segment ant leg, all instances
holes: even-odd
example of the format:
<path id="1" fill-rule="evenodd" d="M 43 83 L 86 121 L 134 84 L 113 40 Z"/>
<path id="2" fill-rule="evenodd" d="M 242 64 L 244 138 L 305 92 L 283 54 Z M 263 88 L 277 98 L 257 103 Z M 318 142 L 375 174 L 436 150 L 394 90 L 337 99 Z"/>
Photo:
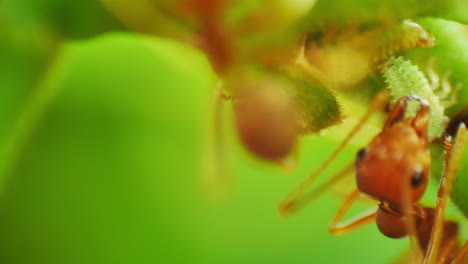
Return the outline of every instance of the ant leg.
<path id="1" fill-rule="evenodd" d="M 458 129 L 456 138 L 454 142 L 450 137 L 446 138 L 444 143 L 446 151 L 444 173 L 443 173 L 439 189 L 434 223 L 432 230 L 427 252 L 423 264 L 434 264 L 437 260 L 439 247 L 441 243 L 443 232 L 445 212 L 451 192 L 456 170 L 460 161 L 464 145 L 467 127 L 462 123 Z"/>
<path id="2" fill-rule="evenodd" d="M 376 213 L 376 209 L 372 208 L 372 210 L 366 211 L 352 219 L 348 221 L 343 223 L 338 223 L 344 216 L 349 209 L 360 193 L 359 189 L 353 191 L 340 208 L 335 216 L 332 220 L 329 226 L 329 232 L 334 235 L 342 235 L 352 231 L 360 227 L 375 221 Z"/>
<path id="3" fill-rule="evenodd" d="M 406 219 L 405 224 L 409 238 L 410 249 L 410 258 L 412 263 L 419 263 L 423 259 L 423 255 L 421 250 L 419 246 L 418 246 L 420 238 L 418 236 L 416 225 L 415 213 L 414 212 L 415 207 L 411 197 L 412 193 L 410 182 L 408 180 L 408 184 L 403 184 L 402 201 L 403 201 L 402 208 L 402 212 Z"/>
<path id="4" fill-rule="evenodd" d="M 453 264 L 461 264 L 465 257 L 468 257 L 468 241 L 466 241 L 463 247 L 460 251 L 456 257 L 453 262 Z"/>
<path id="5" fill-rule="evenodd" d="M 451 252 L 455 249 L 457 245 L 457 240 L 456 242 L 455 238 L 453 238 L 447 241 L 444 241 L 444 243 L 440 252 L 437 263 L 447 263 L 447 261 Z"/>
<path id="6" fill-rule="evenodd" d="M 316 198 L 323 192 L 328 189 L 328 188 L 353 171 L 355 166 L 353 162 L 348 165 L 341 170 L 321 185 L 317 187 L 313 190 L 303 195 L 299 198 L 286 204 L 282 204 L 278 207 L 280 215 L 285 216 L 290 215 L 298 211 L 310 202 Z"/>
<path id="7" fill-rule="evenodd" d="M 421 251 L 418 245 L 419 239 L 417 235 L 416 228 L 416 223 L 414 214 L 412 212 L 413 206 L 412 197 L 412 190 L 410 185 L 408 181 L 408 184 L 404 185 L 403 194 L 402 201 L 403 199 L 403 210 L 406 217 L 406 224 L 409 236 L 410 245 L 411 249 L 411 254 L 413 259 L 421 259 L 422 257 Z M 424 141 L 427 146 L 428 142 L 428 128 L 430 116 L 430 108 L 426 101 L 419 98 L 411 96 L 406 96 L 408 97 L 403 97 L 400 101 L 411 99 L 418 101 L 420 105 L 419 109 L 412 121 L 412 125 L 415 129 L 421 138 L 425 139 Z M 406 102 L 404 101 L 404 105 L 402 106 L 406 106 Z"/>
<path id="8" fill-rule="evenodd" d="M 420 241 L 418 240 L 420 239 L 417 234 L 415 215 L 411 212 L 413 207 L 412 197 L 412 188 L 409 183 L 404 186 L 403 200 L 404 202 L 403 208 L 405 212 L 407 221 L 406 223 L 408 231 L 412 258 L 415 260 L 421 260 L 423 257 L 422 251 L 418 245 Z M 425 100 L 416 97 L 412 97 L 412 99 L 417 100 L 421 106 L 412 121 L 412 125 L 415 129 L 421 138 L 423 138 L 427 147 L 428 143 L 428 128 L 430 120 L 430 108 L 428 104 Z"/>
<path id="9" fill-rule="evenodd" d="M 337 156 L 344 148 L 350 140 L 362 127 L 372 114 L 380 108 L 387 102 L 388 98 L 388 94 L 385 92 L 380 92 L 374 99 L 371 105 L 366 113 L 359 122 L 347 136 L 334 152 L 323 162 L 321 166 L 317 169 L 287 196 L 280 204 L 278 210 L 281 215 L 287 215 L 291 213 L 291 211 L 296 211 L 294 204 L 298 202 L 305 191 L 316 179 L 329 165 Z M 301 207 L 305 206 L 303 204 Z"/>

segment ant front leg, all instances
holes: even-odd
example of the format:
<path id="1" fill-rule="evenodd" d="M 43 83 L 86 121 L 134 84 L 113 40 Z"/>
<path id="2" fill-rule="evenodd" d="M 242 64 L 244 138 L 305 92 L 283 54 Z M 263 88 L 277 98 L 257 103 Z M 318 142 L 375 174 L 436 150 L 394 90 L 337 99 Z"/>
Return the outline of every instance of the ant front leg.
<path id="1" fill-rule="evenodd" d="M 444 143 L 446 152 L 445 161 L 445 166 L 439 189 L 434 223 L 431 234 L 431 240 L 430 238 L 428 249 L 425 256 L 424 264 L 433 264 L 437 263 L 438 257 L 438 250 L 439 250 L 443 235 L 445 219 L 445 213 L 452 189 L 456 171 L 459 164 L 464 146 L 466 134 L 466 127 L 462 122 L 458 129 L 455 141 L 452 140 L 450 136 L 446 138 Z M 467 251 L 467 247 L 465 244 L 464 250 Z M 463 255 L 463 249 L 461 254 Z"/>
<path id="2" fill-rule="evenodd" d="M 367 211 L 344 223 L 340 223 L 340 221 L 360 194 L 360 191 L 357 189 L 350 194 L 342 205 L 333 219 L 329 226 L 329 232 L 334 235 L 342 235 L 352 231 L 360 227 L 375 221 L 376 215 L 376 210 L 374 209 Z"/>
<path id="3" fill-rule="evenodd" d="M 317 178 L 331 163 L 345 147 L 351 139 L 362 127 L 365 124 L 372 114 L 382 108 L 389 99 L 388 93 L 384 91 L 377 94 L 366 113 L 354 128 L 341 143 L 338 147 L 322 164 L 322 165 L 313 172 L 281 202 L 278 207 L 278 211 L 281 216 L 289 216 L 302 208 L 320 193 L 324 190 L 324 186 L 328 186 L 335 182 L 340 178 L 344 176 L 354 168 L 353 163 L 344 168 L 334 177 L 320 187 L 308 193 L 306 193 L 307 188 L 312 185 Z"/>
<path id="4" fill-rule="evenodd" d="M 306 206 L 310 202 L 319 196 L 322 192 L 326 191 L 326 190 L 345 176 L 352 172 L 354 169 L 354 163 L 352 163 L 347 166 L 343 168 L 336 174 L 321 185 L 297 198 L 293 200 L 287 200 L 278 207 L 280 215 L 285 216 L 291 215 Z"/>

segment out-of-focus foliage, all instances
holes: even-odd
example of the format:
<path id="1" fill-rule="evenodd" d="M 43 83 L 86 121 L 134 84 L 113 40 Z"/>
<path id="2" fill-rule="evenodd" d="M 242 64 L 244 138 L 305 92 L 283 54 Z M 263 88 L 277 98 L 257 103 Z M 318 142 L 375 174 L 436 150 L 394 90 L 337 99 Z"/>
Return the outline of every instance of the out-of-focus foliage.
<path id="1" fill-rule="evenodd" d="M 42 41 L 48 39 L 43 37 L 49 34 L 54 34 L 61 38 L 81 38 L 90 37 L 113 30 L 123 29 L 119 21 L 103 7 L 99 2 L 92 0 L 86 0 L 74 2 L 69 2 L 57 0 L 43 0 L 39 1 L 23 0 L 3 0 L 1 4 L 2 23 L 7 31 L 13 31 L 18 35 L 25 37 L 36 36 L 41 36 Z M 25 30 L 19 33 L 18 30 Z"/>
<path id="2" fill-rule="evenodd" d="M 454 107 L 447 109 L 447 114 L 450 116 L 467 105 L 468 101 L 468 96 L 466 86 L 468 79 L 465 71 L 468 64 L 468 53 L 465 48 L 468 44 L 468 29 L 467 25 L 462 24 L 455 22 L 442 19 L 428 18 L 422 18 L 417 21 L 432 33 L 436 40 L 436 45 L 428 50 L 413 50 L 406 55 L 420 65 L 422 69 L 427 71 L 427 67 L 432 67 L 435 72 L 439 73 L 440 77 L 440 85 L 448 82 L 454 88 L 458 85 L 462 85 L 456 96 L 457 103 Z"/>
<path id="3" fill-rule="evenodd" d="M 446 19 L 467 23 L 466 1 L 357 1 L 215 0 L 162 1 L 85 0 L 76 2 L 55 0 L 0 0 L 0 263 L 311 263 L 384 263 L 397 259 L 409 245 L 405 240 L 391 240 L 384 237 L 371 225 L 343 237 L 330 237 L 325 229 L 351 184 L 343 183 L 292 219 L 283 222 L 275 211 L 275 204 L 333 150 L 365 110 L 373 94 L 385 87 L 375 68 L 374 54 L 394 40 L 385 33 L 399 32 L 403 19 L 413 19 L 435 36 L 435 47 L 402 52 L 403 56 L 412 60 L 424 74 L 428 57 L 435 57 L 434 71 L 441 76 L 451 73 L 445 80 L 453 85 L 462 84 L 454 106 L 445 112 L 450 116 L 467 104 L 466 26 Z M 295 102 L 300 132 L 318 136 L 297 138 L 297 134 L 287 148 L 287 155 L 297 155 L 295 177 L 284 177 L 285 173 L 276 167 L 255 160 L 243 149 L 233 130 L 234 113 L 221 115 L 228 132 L 220 152 L 228 154 L 233 169 L 220 176 L 234 175 L 231 192 L 224 195 L 224 200 L 210 200 L 203 185 L 201 160 L 206 156 L 206 136 L 211 128 L 213 94 L 226 93 L 231 101 L 220 101 L 226 107 L 239 100 L 228 84 L 218 91 L 220 80 L 235 83 L 250 73 L 253 67 L 267 80 L 281 80 Z M 381 117 L 372 120 L 334 163 L 331 172 L 350 162 L 381 124 Z M 457 205 L 467 213 L 465 168 L 462 164 L 453 190 Z M 466 236 L 466 219 L 455 214 Z M 432 189 L 425 199 L 430 202 L 436 195 Z M 351 215 L 369 206 L 358 204 Z M 416 45 L 391 51 L 399 53 Z M 433 171 L 440 171 L 440 158 Z"/>
<path id="4" fill-rule="evenodd" d="M 20 115 L 30 94 L 34 92 L 46 73 L 49 65 L 53 63 L 62 44 L 67 38 L 85 38 L 95 36 L 102 33 L 123 28 L 120 23 L 97 2 L 92 0 L 88 0 L 76 2 L 68 2 L 52 0 L 37 1 L 19 0 L 5 0 L 0 3 L 0 88 L 0 96 L 3 100 L 0 106 L 0 119 L 2 123 L 0 131 L 0 146 L 5 144 L 5 139 L 13 129 L 16 118 Z"/>
<path id="5" fill-rule="evenodd" d="M 305 18 L 304 22 L 307 27 L 318 26 L 323 26 L 329 24 L 334 24 L 347 25 L 356 23 L 365 23 L 363 24 L 373 23 L 399 21 L 406 19 L 414 19 L 419 17 L 428 16 L 444 18 L 464 23 L 468 23 L 468 15 L 462 10 L 466 10 L 468 3 L 462 0 L 435 1 L 401 0 L 392 1 L 364 0 L 348 1 L 344 0 L 332 1 L 334 2 L 324 1 L 317 1 L 317 4 Z"/>
<path id="6" fill-rule="evenodd" d="M 389 241 L 378 234 L 375 227 L 369 227 L 344 238 L 332 238 L 327 233 L 325 224 L 334 212 L 340 201 L 333 197 L 323 197 L 317 207 L 290 221 L 281 221 L 274 209 L 274 204 L 282 193 L 295 184 L 296 178 L 285 179 L 282 173 L 262 165 L 258 168 L 248 166 L 248 158 L 237 147 L 233 149 L 237 187 L 232 196 L 221 204 L 207 201 L 200 187 L 200 157 L 203 153 L 203 132 L 214 77 L 207 62 L 198 53 L 170 41 L 120 34 L 112 34 L 92 40 L 67 44 L 63 49 L 55 66 L 61 69 L 53 102 L 47 107 L 10 173 L 1 198 L 0 241 L 1 261 L 5 263 L 146 263 L 164 262 L 175 263 L 263 262 L 282 263 L 287 261 L 306 262 L 313 260 L 323 262 L 334 261 L 343 262 L 352 257 L 361 259 L 361 253 L 351 248 L 352 243 L 367 247 L 377 246 L 398 255 L 402 246 L 397 241 Z M 298 174 L 304 174 L 319 162 L 314 156 L 316 150 L 328 151 L 333 141 L 305 140 Z M 385 256 L 375 253 L 366 257 L 371 262 L 394 258 L 392 254 Z M 337 255 L 336 249 L 346 253 Z"/>

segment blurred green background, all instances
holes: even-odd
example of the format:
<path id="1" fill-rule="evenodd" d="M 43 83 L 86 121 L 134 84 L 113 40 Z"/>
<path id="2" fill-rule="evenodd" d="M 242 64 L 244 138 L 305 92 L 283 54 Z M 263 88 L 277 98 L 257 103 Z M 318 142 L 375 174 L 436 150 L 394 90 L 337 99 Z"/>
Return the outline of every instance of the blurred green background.
<path id="1" fill-rule="evenodd" d="M 208 195 L 203 180 L 203 160 L 206 150 L 215 75 L 204 55 L 188 46 L 166 39 L 129 33 L 99 2 L 90 0 L 76 1 L 47 0 L 41 1 L 3 0 L 0 6 L 0 263 L 326 263 L 389 263 L 408 250 L 408 240 L 393 240 L 383 237 L 373 224 L 344 236 L 332 238 L 327 231 L 327 226 L 343 198 L 330 192 L 292 219 L 281 219 L 276 212 L 276 204 L 339 143 L 333 136 L 303 138 L 296 169 L 292 175 L 275 166 L 258 162 L 241 148 L 234 135 L 230 134 L 226 151 L 232 166 L 226 169 L 226 177 L 232 177 L 232 185 L 219 199 Z M 336 163 L 343 164 L 353 159 L 357 146 L 352 145 Z"/>

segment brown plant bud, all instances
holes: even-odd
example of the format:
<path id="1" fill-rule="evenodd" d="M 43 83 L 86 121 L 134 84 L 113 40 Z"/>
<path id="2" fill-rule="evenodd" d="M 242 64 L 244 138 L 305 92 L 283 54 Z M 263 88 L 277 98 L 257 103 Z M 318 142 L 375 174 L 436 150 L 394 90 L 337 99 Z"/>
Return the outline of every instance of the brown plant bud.
<path id="1" fill-rule="evenodd" d="M 291 93 L 287 82 L 280 79 L 267 78 L 263 79 L 237 83 L 242 86 L 236 95 L 234 103 L 234 107 L 237 129 L 242 142 L 252 153 L 261 158 L 272 161 L 279 161 L 283 159 L 292 151 L 296 144 L 298 136 L 298 125 L 296 105 L 294 97 Z"/>

